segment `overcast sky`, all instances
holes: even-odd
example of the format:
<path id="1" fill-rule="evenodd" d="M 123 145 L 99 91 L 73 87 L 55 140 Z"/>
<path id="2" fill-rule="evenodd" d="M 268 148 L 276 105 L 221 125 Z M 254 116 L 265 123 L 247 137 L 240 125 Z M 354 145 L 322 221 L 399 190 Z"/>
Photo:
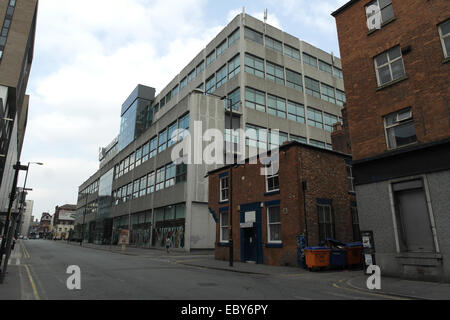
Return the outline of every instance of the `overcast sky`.
<path id="1" fill-rule="evenodd" d="M 268 8 L 268 23 L 315 46 L 340 57 L 334 18 L 329 14 L 348 0 L 272 0 L 256 1 L 152 0 L 40 0 L 39 5 L 36 39 L 33 64 L 27 92 L 31 96 L 25 140 L 21 159 L 22 163 L 37 161 L 43 162 L 44 166 L 31 165 L 26 186 L 33 189 L 27 198 L 34 200 L 33 216 L 39 219 L 43 211 L 53 214 L 56 205 L 76 204 L 78 187 L 98 169 L 98 148 L 109 144 L 119 131 L 121 105 L 138 83 L 156 88 L 157 93 L 185 67 L 231 20 L 245 8 L 245 12 L 262 20 L 264 8 Z M 19 187 L 23 184 L 22 176 L 19 181 Z"/>

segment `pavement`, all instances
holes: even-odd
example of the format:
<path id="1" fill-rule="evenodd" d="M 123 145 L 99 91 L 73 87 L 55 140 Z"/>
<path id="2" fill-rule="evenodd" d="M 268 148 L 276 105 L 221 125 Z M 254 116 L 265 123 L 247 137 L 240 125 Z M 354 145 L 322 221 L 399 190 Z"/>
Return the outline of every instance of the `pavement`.
<path id="1" fill-rule="evenodd" d="M 266 299 L 301 300 L 337 299 L 342 300 L 373 300 L 450 299 L 450 284 L 407 280 L 381 276 L 381 290 L 368 290 L 366 284 L 368 276 L 361 270 L 335 270 L 311 272 L 297 267 L 283 267 L 236 262 L 231 268 L 228 261 L 214 259 L 213 251 L 203 251 L 189 252 L 173 250 L 168 254 L 163 250 L 126 247 L 124 251 L 119 246 L 103 246 L 88 244 L 69 243 L 61 241 L 39 240 L 29 240 L 20 242 L 11 256 L 5 282 L 0 285 L 0 300 L 21 299 L 179 299 L 243 299 L 262 300 Z M 83 273 L 83 292 L 68 291 L 66 287 L 66 267 L 74 264 L 79 265 Z"/>

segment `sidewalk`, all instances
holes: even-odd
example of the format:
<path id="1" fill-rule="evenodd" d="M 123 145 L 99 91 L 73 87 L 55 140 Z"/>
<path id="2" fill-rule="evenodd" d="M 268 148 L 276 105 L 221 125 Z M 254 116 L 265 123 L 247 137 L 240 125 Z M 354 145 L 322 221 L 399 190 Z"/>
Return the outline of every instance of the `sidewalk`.
<path id="1" fill-rule="evenodd" d="M 407 280 L 399 278 L 385 277 L 381 276 L 381 290 L 369 290 L 374 293 L 391 295 L 416 299 L 429 300 L 450 300 L 450 284 L 446 283 Z M 368 292 L 366 283 L 369 276 L 362 274 L 347 280 L 346 285 L 352 288 Z"/>

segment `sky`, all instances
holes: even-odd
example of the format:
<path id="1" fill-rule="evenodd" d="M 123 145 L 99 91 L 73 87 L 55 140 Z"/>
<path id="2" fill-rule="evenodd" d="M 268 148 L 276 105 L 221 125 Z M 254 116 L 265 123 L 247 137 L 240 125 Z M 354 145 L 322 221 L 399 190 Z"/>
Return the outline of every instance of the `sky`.
<path id="1" fill-rule="evenodd" d="M 99 148 L 107 145 L 119 134 L 121 105 L 138 83 L 156 88 L 157 94 L 245 7 L 245 12 L 262 20 L 264 10 L 268 9 L 268 23 L 321 49 L 340 57 L 335 21 L 330 14 L 349 0 L 271 0 L 253 1 L 158 0 L 39 0 L 34 58 L 27 91 L 30 96 L 28 121 L 21 159 L 21 163 L 44 162 L 44 166 L 30 165 L 26 188 L 33 188 L 27 198 L 34 201 L 33 216 L 40 219 L 42 212 L 53 214 L 57 205 L 76 204 L 79 186 L 99 169 L 98 154 Z M 18 185 L 23 186 L 23 175 Z"/>

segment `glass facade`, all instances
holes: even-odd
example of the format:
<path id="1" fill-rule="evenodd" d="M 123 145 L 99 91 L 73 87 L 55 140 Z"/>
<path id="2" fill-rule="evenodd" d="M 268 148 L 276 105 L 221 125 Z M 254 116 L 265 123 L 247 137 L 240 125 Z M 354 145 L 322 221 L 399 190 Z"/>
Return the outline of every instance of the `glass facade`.
<path id="1" fill-rule="evenodd" d="M 136 118 L 138 103 L 137 99 L 128 109 L 122 116 L 121 121 L 120 131 L 118 144 L 118 148 L 119 152 L 125 148 L 129 144 L 134 140 L 135 136 L 136 122 Z"/>

